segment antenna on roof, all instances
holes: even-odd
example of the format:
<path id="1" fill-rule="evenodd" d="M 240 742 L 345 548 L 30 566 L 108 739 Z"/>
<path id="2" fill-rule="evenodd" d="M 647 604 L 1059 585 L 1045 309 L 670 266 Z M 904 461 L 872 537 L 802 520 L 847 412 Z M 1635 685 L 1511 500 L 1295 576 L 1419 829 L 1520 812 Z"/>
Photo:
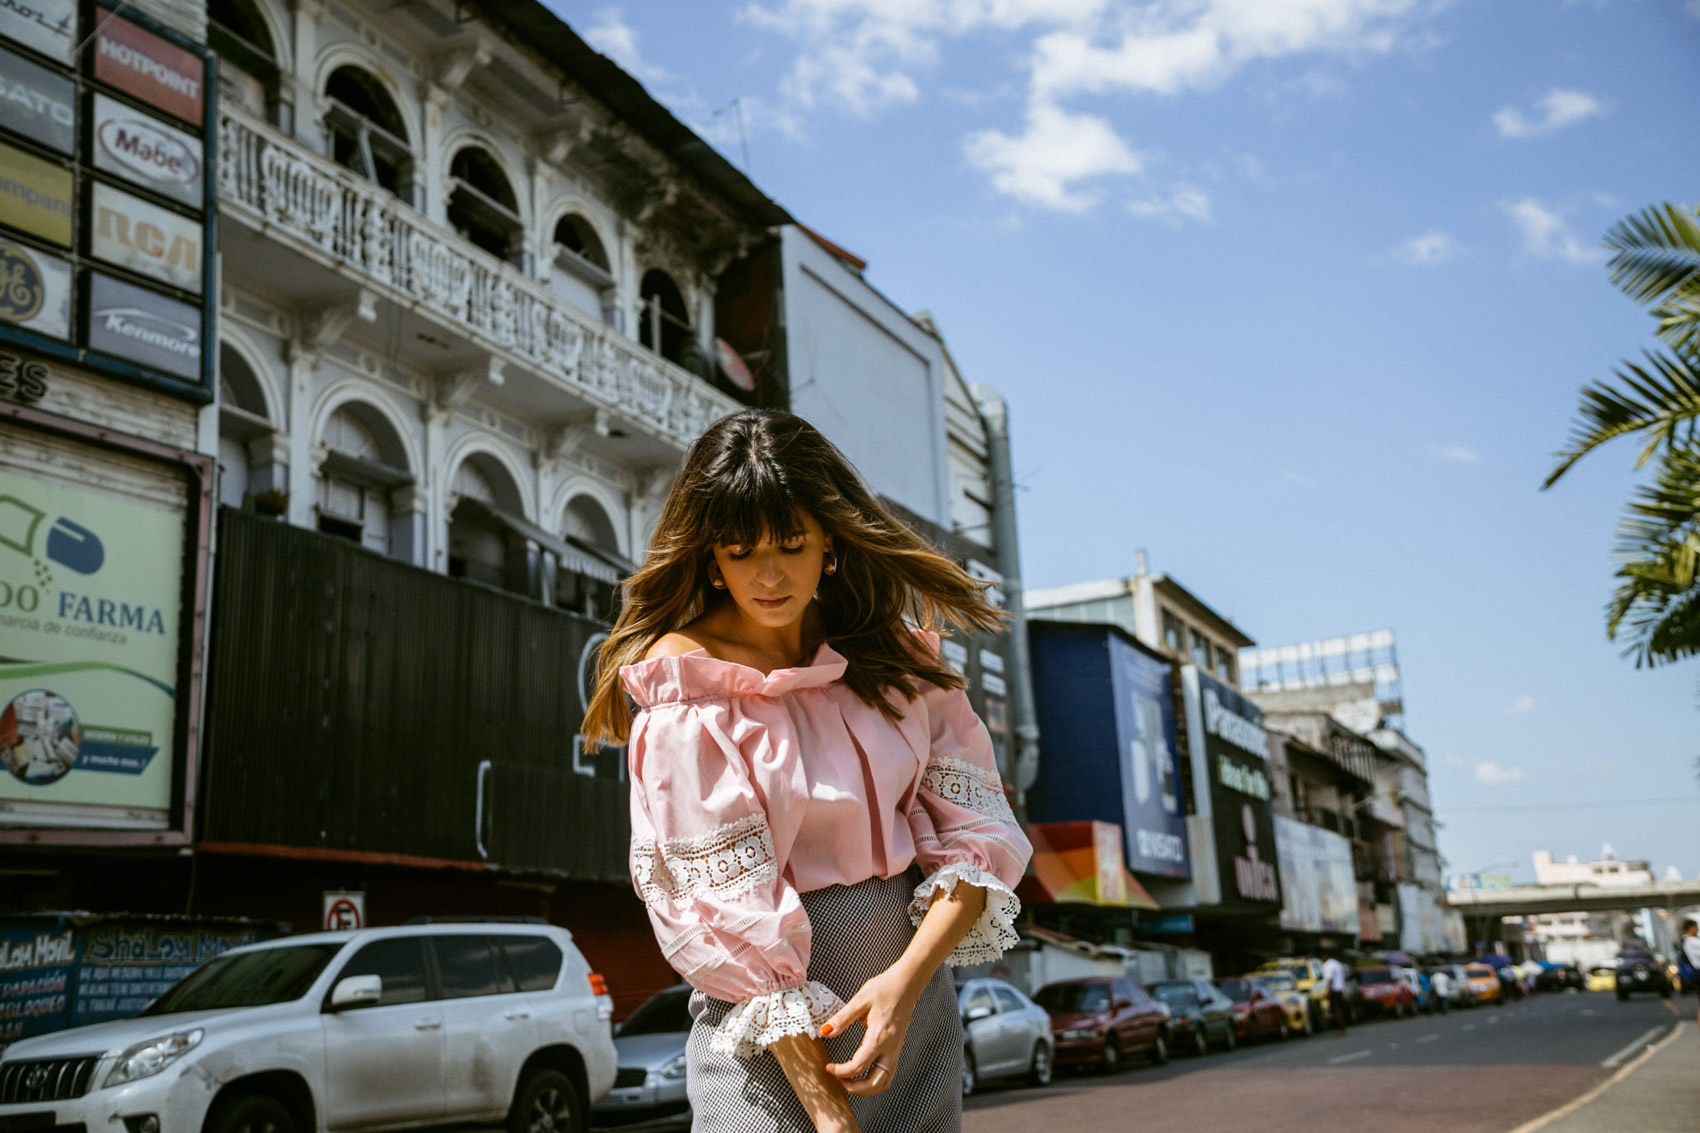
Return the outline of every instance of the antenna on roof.
<path id="1" fill-rule="evenodd" d="M 1146 576 L 1149 572 L 1148 556 L 1146 549 L 1137 549 L 1135 556 L 1135 573 L 1136 577 Z"/>

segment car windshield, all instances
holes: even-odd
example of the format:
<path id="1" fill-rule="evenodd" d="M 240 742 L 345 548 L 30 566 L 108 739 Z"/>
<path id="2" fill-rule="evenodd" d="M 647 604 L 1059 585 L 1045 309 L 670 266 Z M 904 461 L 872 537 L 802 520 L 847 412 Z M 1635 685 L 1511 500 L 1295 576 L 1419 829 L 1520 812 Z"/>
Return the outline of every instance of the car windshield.
<path id="1" fill-rule="evenodd" d="M 1393 975 L 1389 969 L 1363 969 L 1357 973 L 1360 983 L 1367 986 L 1375 986 L 1386 985 L 1396 982 Z"/>
<path id="2" fill-rule="evenodd" d="M 1110 1003 L 1108 988 L 1104 984 L 1088 983 L 1063 983 L 1049 985 L 1040 989 L 1033 997 L 1034 1001 L 1050 1014 L 1088 1013 L 1108 1010 Z"/>
<path id="3" fill-rule="evenodd" d="M 1298 966 L 1286 968 L 1287 973 L 1296 980 L 1302 980 L 1310 978 L 1310 973 L 1305 967 Z"/>
<path id="4" fill-rule="evenodd" d="M 693 1025 L 688 1011 L 689 988 L 680 991 L 672 990 L 663 991 L 644 1002 L 620 1027 L 619 1034 L 623 1037 L 634 1035 L 689 1032 Z"/>
<path id="5" fill-rule="evenodd" d="M 1290 992 L 1296 990 L 1295 981 L 1289 976 L 1283 975 L 1260 977 L 1268 988 L 1276 992 Z"/>
<path id="6" fill-rule="evenodd" d="M 1222 993 L 1235 1002 L 1248 1002 L 1251 996 L 1252 986 L 1248 980 L 1240 979 L 1221 980 L 1217 985 Z"/>
<path id="7" fill-rule="evenodd" d="M 228 954 L 210 961 L 167 990 L 140 1014 L 150 1016 L 205 1010 L 244 1008 L 292 1001 L 304 995 L 329 962 L 342 948 L 341 942 L 271 948 Z"/>
<path id="8" fill-rule="evenodd" d="M 1157 984 L 1151 988 L 1152 993 L 1161 1001 L 1173 1007 L 1183 1007 L 1192 1006 L 1197 1003 L 1197 995 L 1194 988 L 1186 984 Z"/>

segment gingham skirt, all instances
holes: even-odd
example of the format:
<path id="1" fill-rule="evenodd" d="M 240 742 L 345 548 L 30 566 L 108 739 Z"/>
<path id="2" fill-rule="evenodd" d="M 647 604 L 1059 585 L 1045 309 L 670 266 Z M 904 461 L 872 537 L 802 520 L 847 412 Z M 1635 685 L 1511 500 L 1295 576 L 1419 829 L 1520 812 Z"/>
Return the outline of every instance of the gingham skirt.
<path id="1" fill-rule="evenodd" d="M 916 1004 L 891 1087 L 878 1095 L 849 1098 L 862 1133 L 958 1133 L 961 1126 L 962 1031 L 951 969 L 941 964 Z M 809 978 L 823 983 L 847 1002 L 864 982 L 899 959 L 914 934 L 907 907 L 920 875 L 913 868 L 908 874 L 808 892 L 800 896 L 813 928 Z M 751 1059 L 722 1055 L 710 1049 L 709 1034 L 733 1005 L 693 991 L 689 1009 L 694 1022 L 686 1048 L 688 1093 L 694 1112 L 693 1133 L 813 1133 L 813 1126 L 774 1056 L 765 1052 Z M 860 1022 L 824 1043 L 833 1062 L 850 1059 L 865 1031 Z"/>

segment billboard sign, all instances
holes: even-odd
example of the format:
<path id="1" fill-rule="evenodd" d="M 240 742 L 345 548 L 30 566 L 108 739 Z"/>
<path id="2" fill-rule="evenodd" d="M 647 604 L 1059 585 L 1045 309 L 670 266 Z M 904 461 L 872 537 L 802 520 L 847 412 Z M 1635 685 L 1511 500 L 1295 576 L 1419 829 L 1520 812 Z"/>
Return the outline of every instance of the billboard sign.
<path id="1" fill-rule="evenodd" d="M 1176 732 L 1169 663 L 1151 655 L 1117 634 L 1109 636 L 1113 692 L 1117 702 L 1118 737 L 1123 765 L 1121 784 L 1126 859 L 1129 869 L 1170 877 L 1185 878 L 1190 872 L 1177 761 Z"/>
<path id="2" fill-rule="evenodd" d="M 204 152 L 201 142 L 190 134 L 103 94 L 94 97 L 93 162 L 96 168 L 200 210 L 203 205 Z"/>
<path id="3" fill-rule="evenodd" d="M 33 156 L 10 145 L 0 144 L 0 223 L 66 248 L 72 244 L 72 216 L 73 174 L 66 168 Z"/>
<path id="4" fill-rule="evenodd" d="M 202 262 L 203 224 L 99 182 L 93 186 L 92 219 L 88 246 L 92 255 L 182 289 L 198 293 L 202 291 Z"/>
<path id="5" fill-rule="evenodd" d="M 65 340 L 71 335 L 72 269 L 65 261 L 20 244 L 0 239 L 0 319 L 54 338 Z M 0 355 L 0 370 L 5 370 L 7 355 Z"/>
<path id="6" fill-rule="evenodd" d="M 0 126 L 36 141 L 58 152 L 70 154 L 75 146 L 75 84 L 71 79 L 40 66 L 13 52 L 0 48 Z"/>
<path id="7" fill-rule="evenodd" d="M 73 62 L 77 39 L 77 0 L 8 0 L 0 5 L 0 34 L 67 65 Z"/>
<path id="8" fill-rule="evenodd" d="M 1315 933 L 1337 933 L 1356 936 L 1358 931 L 1357 890 L 1353 871 L 1350 841 L 1337 833 L 1280 816 L 1274 816 L 1282 898 L 1280 924 L 1283 929 Z"/>
<path id="9" fill-rule="evenodd" d="M 202 355 L 201 312 L 195 307 L 99 273 L 91 273 L 87 342 L 90 348 L 194 382 L 200 380 Z"/>
<path id="10" fill-rule="evenodd" d="M 1223 903 L 1253 906 L 1278 906 L 1281 900 L 1277 869 L 1278 861 L 1267 744 L 1259 707 L 1190 664 L 1182 670 L 1194 779 L 1199 814 L 1211 817 Z"/>
<path id="11" fill-rule="evenodd" d="M 97 28 L 94 39 L 94 78 L 193 125 L 200 125 L 203 116 L 204 64 L 199 57 L 105 9 L 95 9 Z"/>
<path id="12" fill-rule="evenodd" d="M 33 819 L 74 820 L 79 814 L 98 815 L 134 828 L 167 826 L 175 758 L 180 615 L 185 531 L 183 507 L 116 490 L 93 490 L 0 467 L 0 620 L 9 642 L 0 669 L 0 811 L 27 824 Z"/>

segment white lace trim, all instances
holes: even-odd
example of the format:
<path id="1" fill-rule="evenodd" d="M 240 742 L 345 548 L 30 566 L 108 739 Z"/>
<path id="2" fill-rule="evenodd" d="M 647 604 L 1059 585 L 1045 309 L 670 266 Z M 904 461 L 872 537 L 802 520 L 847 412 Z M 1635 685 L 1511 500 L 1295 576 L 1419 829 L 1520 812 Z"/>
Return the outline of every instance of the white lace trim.
<path id="1" fill-rule="evenodd" d="M 699 836 L 659 841 L 634 838 L 631 850 L 632 872 L 636 887 L 644 902 L 652 905 L 665 901 L 681 907 L 708 892 L 727 900 L 777 878 L 776 856 L 766 816 L 758 812 Z"/>
<path id="2" fill-rule="evenodd" d="M 1013 927 L 1022 907 L 1019 899 L 1008 886 L 991 874 L 965 863 L 954 863 L 941 867 L 916 888 L 909 909 L 912 922 L 918 926 L 937 896 L 953 892 L 958 880 L 986 889 L 985 911 L 945 961 L 951 967 L 964 967 L 996 960 L 1020 939 Z"/>
<path id="3" fill-rule="evenodd" d="M 751 998 L 735 1005 L 710 1035 L 711 1050 L 727 1056 L 754 1057 L 779 1038 L 790 1035 L 818 1037 L 820 1026 L 845 1005 L 831 989 L 816 981 L 810 981 L 798 987 Z"/>
<path id="4" fill-rule="evenodd" d="M 921 782 L 921 789 L 930 792 L 951 803 L 998 822 L 1016 826 L 1016 820 L 1003 790 L 1003 785 L 996 771 L 969 761 L 946 756 L 934 756 L 929 761 Z"/>

